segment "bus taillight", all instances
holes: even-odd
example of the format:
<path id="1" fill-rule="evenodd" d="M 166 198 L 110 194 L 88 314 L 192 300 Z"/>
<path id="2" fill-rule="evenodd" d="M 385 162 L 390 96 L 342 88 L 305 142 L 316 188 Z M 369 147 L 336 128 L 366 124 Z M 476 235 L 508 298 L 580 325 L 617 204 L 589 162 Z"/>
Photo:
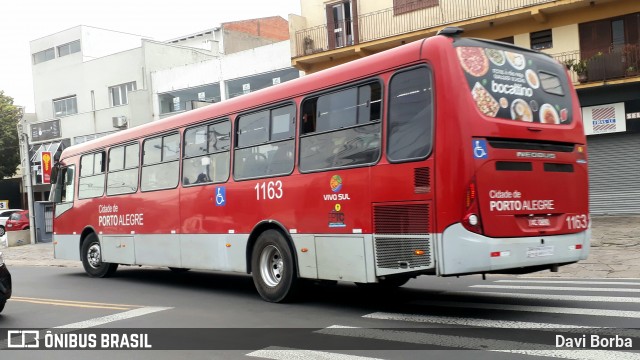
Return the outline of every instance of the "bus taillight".
<path id="1" fill-rule="evenodd" d="M 463 219 L 462 223 L 465 228 L 470 231 L 480 234 L 482 234 L 482 225 L 477 202 L 477 191 L 475 181 L 474 179 L 469 185 L 466 192 L 465 201 L 465 205 L 466 213 Z"/>

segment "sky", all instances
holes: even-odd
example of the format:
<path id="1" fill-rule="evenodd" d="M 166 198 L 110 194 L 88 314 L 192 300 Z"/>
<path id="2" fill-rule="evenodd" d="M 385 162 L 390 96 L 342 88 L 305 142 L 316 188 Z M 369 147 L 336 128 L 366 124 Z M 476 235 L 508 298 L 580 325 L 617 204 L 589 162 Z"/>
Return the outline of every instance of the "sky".
<path id="1" fill-rule="evenodd" d="M 137 0 L 12 0 L 2 2 L 0 9 L 0 90 L 14 99 L 14 105 L 24 106 L 27 112 L 34 112 L 33 91 L 29 42 L 79 25 L 83 25 L 141 35 L 158 41 L 162 41 L 216 27 L 225 22 L 263 17 L 278 16 L 288 19 L 288 14 L 300 14 L 300 0 L 241 0 L 175 1 L 157 0 L 153 1 Z"/>

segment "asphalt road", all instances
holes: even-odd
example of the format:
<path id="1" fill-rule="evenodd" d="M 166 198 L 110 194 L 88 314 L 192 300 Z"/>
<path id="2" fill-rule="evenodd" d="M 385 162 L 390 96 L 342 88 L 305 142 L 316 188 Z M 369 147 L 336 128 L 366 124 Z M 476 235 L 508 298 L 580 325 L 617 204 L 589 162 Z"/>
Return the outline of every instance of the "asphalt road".
<path id="1" fill-rule="evenodd" d="M 419 277 L 395 292 L 380 293 L 365 291 L 351 284 L 306 286 L 298 302 L 287 304 L 273 304 L 262 301 L 256 292 L 249 276 L 202 272 L 174 273 L 164 269 L 121 268 L 112 279 L 91 279 L 79 268 L 13 266 L 11 270 L 14 281 L 14 296 L 0 316 L 0 359 L 30 359 L 45 355 L 49 359 L 111 359 L 115 356 L 139 359 L 246 359 L 257 358 L 280 359 L 351 359 L 368 358 L 391 359 L 542 359 L 558 357 L 572 359 L 640 359 L 640 279 L 570 279 L 493 276 L 484 281 L 478 276 L 455 278 Z M 14 350 L 7 347 L 19 343 L 18 338 L 7 339 L 7 331 L 15 329 L 49 331 L 68 341 L 70 334 L 93 334 L 99 339 L 105 333 L 146 334 L 151 350 Z M 604 338 L 619 338 L 631 341 L 633 348 L 576 350 L 567 346 L 569 341 L 585 339 L 589 348 L 592 333 Z M 563 346 L 556 348 L 556 341 L 564 341 Z"/>

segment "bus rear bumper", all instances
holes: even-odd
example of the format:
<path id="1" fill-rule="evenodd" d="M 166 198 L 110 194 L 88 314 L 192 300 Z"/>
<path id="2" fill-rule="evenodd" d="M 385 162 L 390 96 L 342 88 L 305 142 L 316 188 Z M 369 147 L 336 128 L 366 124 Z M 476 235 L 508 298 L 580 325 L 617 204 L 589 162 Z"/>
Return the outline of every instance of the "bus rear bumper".
<path id="1" fill-rule="evenodd" d="M 562 235 L 510 238 L 492 238 L 471 232 L 458 223 L 449 227 L 441 234 L 437 234 L 436 241 L 436 260 L 438 275 L 444 276 L 449 275 L 496 272 L 507 273 L 509 269 L 514 269 L 513 273 L 526 273 L 522 268 L 531 268 L 531 271 L 537 271 L 547 266 L 566 264 L 586 259 L 589 253 L 591 232 L 590 228 L 580 233 Z"/>

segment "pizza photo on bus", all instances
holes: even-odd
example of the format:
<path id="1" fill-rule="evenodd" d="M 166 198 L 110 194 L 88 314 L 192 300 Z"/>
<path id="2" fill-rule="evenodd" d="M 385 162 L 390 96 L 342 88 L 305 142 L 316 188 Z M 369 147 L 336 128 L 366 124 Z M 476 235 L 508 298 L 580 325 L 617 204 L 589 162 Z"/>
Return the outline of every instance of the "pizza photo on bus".
<path id="1" fill-rule="evenodd" d="M 499 110 L 500 106 L 493 96 L 477 81 L 472 91 L 472 95 L 476 103 L 479 110 L 484 114 L 492 117 L 496 116 Z"/>
<path id="2" fill-rule="evenodd" d="M 465 71 L 471 75 L 475 77 L 482 77 L 488 72 L 489 68 L 489 61 L 482 48 L 478 47 L 458 47 L 456 49 L 457 53 L 460 63 Z"/>

